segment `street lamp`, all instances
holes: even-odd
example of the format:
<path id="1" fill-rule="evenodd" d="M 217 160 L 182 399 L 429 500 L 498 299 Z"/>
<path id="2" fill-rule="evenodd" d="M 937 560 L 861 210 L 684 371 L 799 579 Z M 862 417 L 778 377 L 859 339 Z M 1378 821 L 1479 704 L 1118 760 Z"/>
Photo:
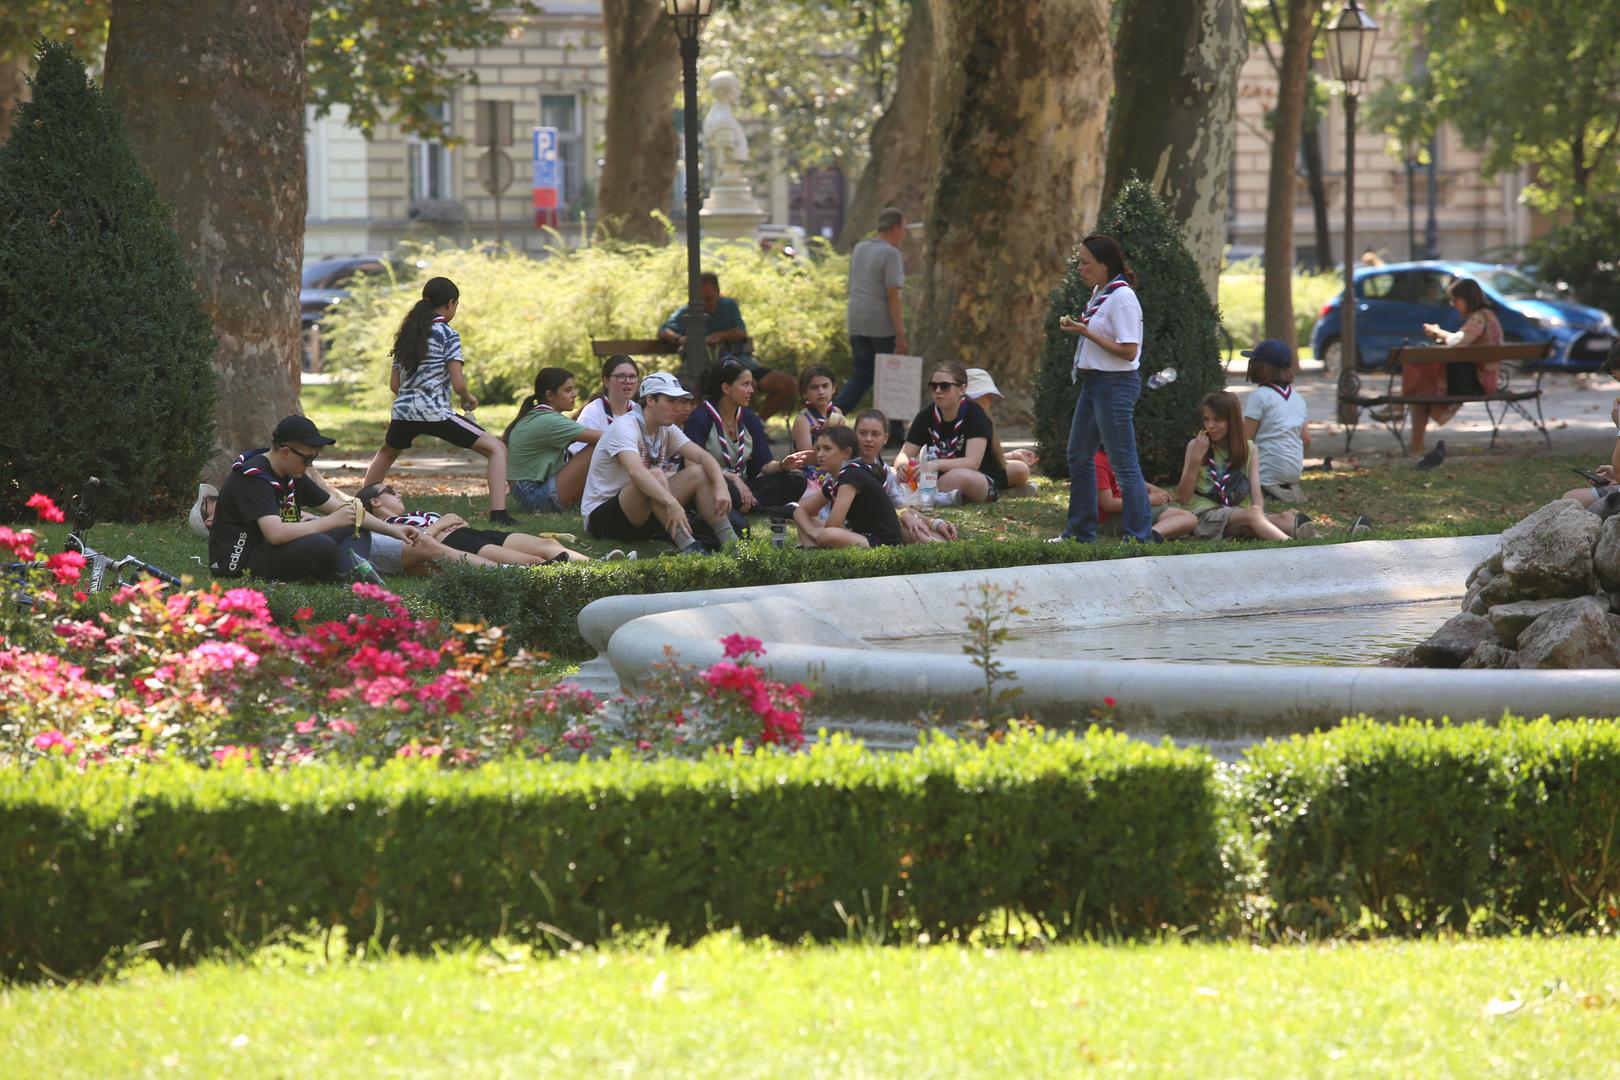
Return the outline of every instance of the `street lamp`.
<path id="1" fill-rule="evenodd" d="M 663 0 L 664 13 L 671 18 L 680 46 L 683 74 L 686 204 L 686 226 L 688 253 L 689 294 L 681 375 L 682 382 L 693 388 L 707 364 L 707 317 L 703 307 L 701 292 L 700 213 L 701 206 L 697 88 L 697 61 L 700 49 L 699 42 L 703 22 L 712 12 L 713 0 Z"/>
<path id="2" fill-rule="evenodd" d="M 1326 30 L 1326 56 L 1331 77 L 1343 85 L 1345 97 L 1346 139 L 1344 235 L 1344 293 L 1341 305 L 1341 371 L 1354 371 L 1356 362 L 1354 273 L 1356 265 L 1354 230 L 1355 133 L 1358 98 L 1369 76 L 1378 26 L 1355 0 L 1346 0 L 1344 6 Z"/>

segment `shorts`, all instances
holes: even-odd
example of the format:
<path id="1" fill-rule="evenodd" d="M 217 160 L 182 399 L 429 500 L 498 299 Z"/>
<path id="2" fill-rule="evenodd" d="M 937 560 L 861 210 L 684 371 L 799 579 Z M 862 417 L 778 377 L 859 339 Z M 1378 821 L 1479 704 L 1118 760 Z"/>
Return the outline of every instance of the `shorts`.
<path id="1" fill-rule="evenodd" d="M 510 486 L 519 503 L 525 510 L 544 513 L 564 512 L 568 509 L 561 503 L 557 488 L 557 477 L 555 475 L 544 481 L 524 480 L 513 480 Z"/>
<path id="2" fill-rule="evenodd" d="M 1001 492 L 1007 489 L 1008 483 L 1005 468 L 993 467 L 980 470 L 989 482 L 989 487 L 986 502 L 991 503 L 998 501 Z"/>
<path id="3" fill-rule="evenodd" d="M 404 553 L 404 545 L 402 541 L 386 534 L 373 532 L 371 538 L 369 561 L 379 574 L 388 575 L 404 573 L 403 557 Z"/>
<path id="4" fill-rule="evenodd" d="M 1223 507 L 1217 506 L 1196 513 L 1197 521 L 1193 535 L 1199 539 L 1219 539 L 1227 536 L 1231 517 L 1244 507 Z"/>
<path id="5" fill-rule="evenodd" d="M 1292 504 L 1300 504 L 1306 501 L 1302 487 L 1298 481 L 1297 482 L 1262 484 L 1262 492 L 1266 499 Z"/>
<path id="6" fill-rule="evenodd" d="M 463 449 L 470 449 L 486 431 L 474 422 L 454 413 L 444 419 L 433 421 L 423 421 L 392 418 L 385 434 L 385 444 L 396 451 L 410 448 L 417 437 L 426 435 L 436 437 Z"/>
<path id="7" fill-rule="evenodd" d="M 1606 485 L 1599 487 L 1593 487 L 1589 489 L 1593 497 L 1595 503 L 1620 490 L 1620 484 Z"/>
<path id="8" fill-rule="evenodd" d="M 449 548 L 469 554 L 478 554 L 483 547 L 489 545 L 501 547 L 512 533 L 492 530 L 476 530 L 465 526 L 450 531 L 439 538 L 441 544 Z"/>
<path id="9" fill-rule="evenodd" d="M 615 496 L 592 511 L 586 519 L 586 530 L 593 538 L 632 541 L 667 539 L 667 532 L 655 513 L 649 512 L 647 520 L 639 525 L 630 521 L 626 515 L 619 497 Z"/>

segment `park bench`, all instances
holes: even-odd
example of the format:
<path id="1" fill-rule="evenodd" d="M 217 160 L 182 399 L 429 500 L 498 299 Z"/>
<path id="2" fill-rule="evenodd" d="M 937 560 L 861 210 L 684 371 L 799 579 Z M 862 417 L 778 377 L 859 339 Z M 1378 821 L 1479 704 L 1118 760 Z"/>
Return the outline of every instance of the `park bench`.
<path id="1" fill-rule="evenodd" d="M 1363 376 L 1353 371 L 1343 372 L 1338 383 L 1338 419 L 1346 428 L 1345 452 L 1349 451 L 1362 411 L 1379 407 L 1388 411 L 1388 418 L 1380 421 L 1406 450 L 1404 434 L 1405 412 L 1399 406 L 1483 403 L 1492 424 L 1492 447 L 1510 411 L 1521 414 L 1552 444 L 1541 410 L 1543 362 L 1553 353 L 1554 342 L 1547 342 L 1445 347 L 1403 344 L 1390 351 L 1385 367 L 1387 381 L 1382 392 L 1363 392 Z M 1403 366 L 1410 364 L 1472 364 L 1486 362 L 1498 363 L 1498 386 L 1496 392 L 1461 395 L 1409 395 L 1400 393 L 1399 377 Z M 1528 376 L 1527 368 L 1533 368 L 1534 384 L 1525 388 L 1522 383 Z M 1534 402 L 1535 413 L 1532 417 L 1527 404 Z M 1515 371 L 1522 382 L 1514 384 Z"/>

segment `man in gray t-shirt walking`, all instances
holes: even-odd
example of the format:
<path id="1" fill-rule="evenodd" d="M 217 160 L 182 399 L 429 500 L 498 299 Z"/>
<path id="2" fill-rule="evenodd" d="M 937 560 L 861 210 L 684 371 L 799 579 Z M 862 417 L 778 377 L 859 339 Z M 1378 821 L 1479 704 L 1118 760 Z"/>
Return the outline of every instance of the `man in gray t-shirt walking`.
<path id="1" fill-rule="evenodd" d="M 876 236 L 857 243 L 851 254 L 848 294 L 847 325 L 853 360 L 853 376 L 845 382 L 834 403 L 841 411 L 849 414 L 873 386 L 876 354 L 909 352 L 901 308 L 901 292 L 904 281 L 903 261 L 898 246 L 905 233 L 904 214 L 891 206 L 879 212 Z"/>

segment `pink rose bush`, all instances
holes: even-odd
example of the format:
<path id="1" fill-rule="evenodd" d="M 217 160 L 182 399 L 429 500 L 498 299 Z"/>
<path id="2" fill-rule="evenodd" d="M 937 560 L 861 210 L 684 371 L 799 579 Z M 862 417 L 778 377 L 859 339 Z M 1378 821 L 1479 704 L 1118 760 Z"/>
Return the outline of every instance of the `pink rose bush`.
<path id="1" fill-rule="evenodd" d="M 718 750 L 800 747 L 807 688 L 770 681 L 755 661 L 765 652 L 759 640 L 735 635 L 722 640 L 725 658 L 702 671 L 666 659 L 644 694 L 604 700 L 584 689 L 558 683 L 543 670 L 544 657 L 509 651 L 501 628 L 419 619 L 386 587 L 356 583 L 352 592 L 370 610 L 327 621 L 301 608 L 290 625 L 277 625 L 262 591 L 215 582 L 205 588 L 167 591 L 155 580 L 119 588 L 105 611 L 89 611 L 83 592 L 60 597 L 49 583 L 73 584 L 84 560 L 36 560 L 37 539 L 26 530 L 0 529 L 0 542 L 17 561 L 39 562 L 30 589 L 37 600 L 22 618 L 0 626 L 0 764 L 64 759 L 79 766 L 176 758 L 219 767 L 277 767 L 319 760 L 368 761 L 408 758 L 464 767 L 508 755 L 569 759 L 622 747 L 636 754 L 694 756 Z M 37 512 L 56 509 L 46 499 Z"/>

